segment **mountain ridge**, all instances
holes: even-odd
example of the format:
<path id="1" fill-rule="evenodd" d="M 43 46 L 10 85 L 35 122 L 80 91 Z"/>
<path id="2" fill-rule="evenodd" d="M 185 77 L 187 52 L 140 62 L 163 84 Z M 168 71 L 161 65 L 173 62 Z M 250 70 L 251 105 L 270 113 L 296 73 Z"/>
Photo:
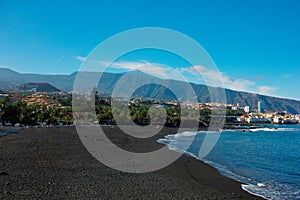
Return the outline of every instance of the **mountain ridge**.
<path id="1" fill-rule="evenodd" d="M 0 90 L 6 90 L 15 89 L 20 85 L 32 82 L 39 82 L 48 83 L 52 85 L 56 88 L 62 91 L 69 92 L 73 90 L 74 81 L 78 73 L 86 73 L 88 78 L 90 72 L 74 72 L 68 75 L 58 75 L 36 74 L 25 74 L 16 72 L 7 68 L 0 68 Z M 236 104 L 238 103 L 242 106 L 249 106 L 253 109 L 257 109 L 257 101 L 263 101 L 265 105 L 265 110 L 286 111 L 293 114 L 300 113 L 300 101 L 292 99 L 268 96 L 241 91 L 237 91 L 229 89 L 225 89 L 226 99 L 227 97 L 227 103 L 232 104 Z M 185 84 L 191 85 L 197 95 L 199 102 L 206 103 L 211 101 L 209 93 L 210 90 L 218 92 L 223 88 L 214 87 L 192 83 L 188 83 L 176 80 L 168 79 L 161 79 L 139 71 L 137 72 L 133 71 L 132 74 L 137 77 L 141 76 L 140 73 L 145 77 L 154 82 L 156 81 L 161 82 L 168 86 L 168 84 L 183 90 Z M 174 99 L 174 94 L 166 88 L 160 85 L 148 84 L 138 89 L 133 96 L 140 97 Z M 117 83 L 124 75 L 124 73 L 117 73 L 97 72 L 102 75 L 101 80 L 98 84 L 98 90 L 100 95 L 111 95 Z M 92 72 L 94 76 L 96 72 Z"/>
<path id="2" fill-rule="evenodd" d="M 19 88 L 22 91 L 33 91 L 33 90 L 37 92 L 60 92 L 60 90 L 51 85 L 52 84 L 41 82 L 28 82 L 30 83 L 25 83 L 20 85 Z"/>

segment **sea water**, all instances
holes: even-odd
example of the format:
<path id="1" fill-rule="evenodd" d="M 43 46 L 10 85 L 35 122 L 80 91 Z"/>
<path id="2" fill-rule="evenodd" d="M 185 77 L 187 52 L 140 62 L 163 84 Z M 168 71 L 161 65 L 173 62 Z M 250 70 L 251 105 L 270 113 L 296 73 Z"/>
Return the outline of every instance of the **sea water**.
<path id="1" fill-rule="evenodd" d="M 176 135 L 169 135 L 164 138 L 159 140 L 158 142 L 168 145 L 170 149 L 185 153 L 198 158 L 199 148 L 202 144 L 204 137 L 208 134 L 221 134 L 216 144 L 208 155 L 201 159 L 205 162 L 213 166 L 219 170 L 221 174 L 235 179 L 244 183 L 241 187 L 250 193 L 270 199 L 300 199 L 300 125 L 270 125 L 262 128 L 249 129 L 239 130 L 241 129 L 227 130 L 221 132 L 204 132 L 206 131 L 177 133 Z M 191 140 L 193 140 L 192 144 L 187 148 L 187 144 L 191 144 Z"/>

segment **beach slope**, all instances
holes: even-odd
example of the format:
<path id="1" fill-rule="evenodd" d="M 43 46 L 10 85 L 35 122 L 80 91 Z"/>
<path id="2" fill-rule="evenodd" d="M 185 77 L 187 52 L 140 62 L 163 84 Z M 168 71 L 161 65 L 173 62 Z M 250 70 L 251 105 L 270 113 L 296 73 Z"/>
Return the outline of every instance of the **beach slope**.
<path id="1" fill-rule="evenodd" d="M 25 129 L 0 137 L 0 199 L 32 199 L 36 198 L 49 199 L 260 199 L 260 198 L 249 194 L 241 189 L 241 183 L 221 175 L 212 167 L 196 159 L 183 155 L 175 162 L 169 166 L 155 172 L 140 174 L 133 174 L 121 172 L 110 168 L 102 164 L 90 155 L 81 142 L 74 127 L 66 128 L 31 128 Z M 137 152 L 148 152 L 163 146 L 155 141 L 167 134 L 174 133 L 174 129 L 170 128 L 166 128 L 153 138 L 147 139 L 137 139 L 122 133 L 118 128 L 104 127 L 105 132 L 114 143 L 127 150 L 131 150 Z"/>

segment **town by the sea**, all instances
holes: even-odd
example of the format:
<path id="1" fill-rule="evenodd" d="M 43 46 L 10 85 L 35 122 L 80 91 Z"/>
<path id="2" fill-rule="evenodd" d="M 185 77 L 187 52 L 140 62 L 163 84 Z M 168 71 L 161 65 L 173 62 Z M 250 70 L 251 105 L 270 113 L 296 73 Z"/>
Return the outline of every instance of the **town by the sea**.
<path id="1" fill-rule="evenodd" d="M 159 140 L 158 142 L 168 145 L 170 149 L 185 153 L 199 159 L 198 153 L 206 134 L 220 134 L 220 137 L 210 153 L 201 160 L 217 168 L 221 174 L 235 179 L 243 183 L 241 187 L 250 193 L 269 199 L 283 200 L 292 199 L 300 199 L 300 124 L 295 125 L 265 125 L 259 128 L 235 129 L 225 130 L 221 132 L 203 131 L 199 131 L 195 132 L 191 131 L 166 136 L 165 138 Z M 185 150 L 190 141 L 194 140 L 187 150 Z"/>

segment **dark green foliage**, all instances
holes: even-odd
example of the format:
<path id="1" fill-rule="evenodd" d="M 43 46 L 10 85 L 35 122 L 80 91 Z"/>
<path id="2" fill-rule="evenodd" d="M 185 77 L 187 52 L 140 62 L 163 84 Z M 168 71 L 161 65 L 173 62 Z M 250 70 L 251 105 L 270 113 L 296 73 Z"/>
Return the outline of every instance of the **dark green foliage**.
<path id="1" fill-rule="evenodd" d="M 36 123 L 40 123 L 44 122 L 49 125 L 50 124 L 55 124 L 59 122 L 63 122 L 66 124 L 70 124 L 73 122 L 73 118 L 71 114 L 70 108 L 59 108 L 61 107 L 53 108 L 54 107 L 47 108 L 44 106 L 35 104 L 33 105 L 28 105 L 21 101 L 17 101 L 10 105 L 8 98 L 5 98 L 0 101 L 0 111 L 1 109 L 0 116 L 1 121 L 4 125 L 4 122 L 9 122 L 13 124 L 19 123 L 23 125 L 35 125 Z"/>
<path id="2" fill-rule="evenodd" d="M 71 108 L 72 104 L 72 95 L 70 94 L 63 95 L 55 94 L 56 95 L 52 95 L 52 99 L 56 100 L 57 101 L 63 106 L 70 106 Z"/>

